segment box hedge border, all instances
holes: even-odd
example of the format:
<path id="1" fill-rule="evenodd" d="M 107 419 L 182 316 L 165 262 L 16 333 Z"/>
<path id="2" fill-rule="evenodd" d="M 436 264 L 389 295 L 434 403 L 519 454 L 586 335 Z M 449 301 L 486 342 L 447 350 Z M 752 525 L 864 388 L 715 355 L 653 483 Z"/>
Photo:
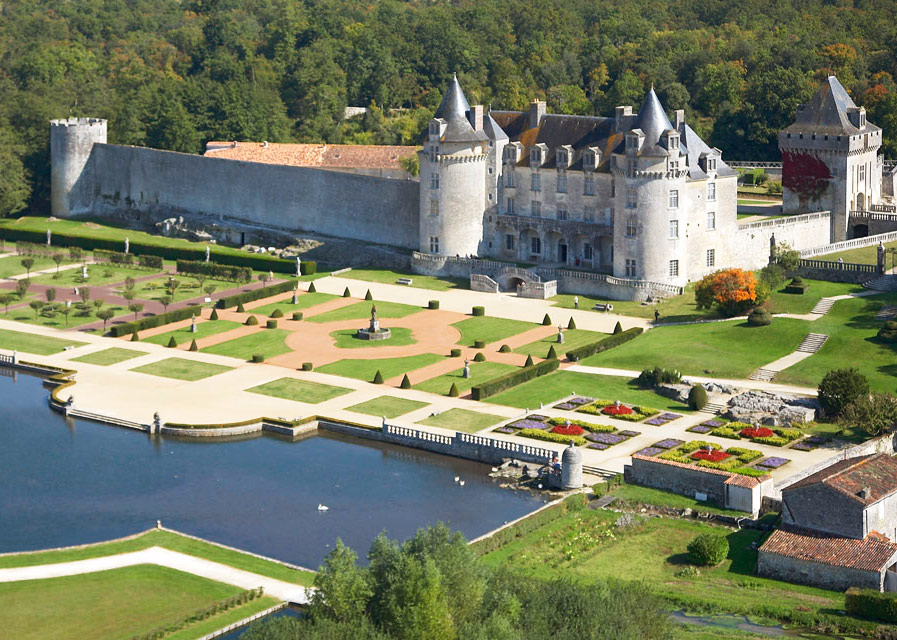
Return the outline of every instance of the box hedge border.
<path id="1" fill-rule="evenodd" d="M 471 396 L 473 400 L 482 400 L 523 383 L 552 372 L 558 369 L 560 361 L 556 359 L 549 359 L 528 367 L 523 367 L 508 374 L 494 378 L 471 388 Z"/>
<path id="2" fill-rule="evenodd" d="M 233 307 L 249 302 L 269 297 L 284 292 L 291 291 L 295 288 L 296 284 L 295 280 L 290 279 L 280 283 L 220 298 L 216 304 L 216 308 L 223 309 Z"/>
<path id="3" fill-rule="evenodd" d="M 574 362 L 623 344 L 635 338 L 643 332 L 642 327 L 634 327 L 617 334 L 613 334 L 594 343 L 587 344 L 567 352 L 566 355 L 569 360 Z"/>
<path id="4" fill-rule="evenodd" d="M 106 335 L 113 337 L 118 337 L 139 331 L 160 326 L 189 318 L 195 315 L 200 315 L 202 308 L 198 305 L 191 305 L 186 307 L 181 308 L 129 322 L 111 326 L 108 330 Z"/>

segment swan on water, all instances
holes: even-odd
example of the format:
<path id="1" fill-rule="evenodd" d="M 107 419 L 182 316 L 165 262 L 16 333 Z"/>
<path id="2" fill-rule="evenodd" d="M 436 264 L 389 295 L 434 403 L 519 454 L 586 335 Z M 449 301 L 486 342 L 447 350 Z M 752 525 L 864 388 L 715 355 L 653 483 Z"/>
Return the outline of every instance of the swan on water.
<path id="1" fill-rule="evenodd" d="M 321 504 L 319 504 L 317 508 L 318 511 L 328 511 L 329 509 L 329 507 L 325 505 Z"/>
<path id="2" fill-rule="evenodd" d="M 461 480 L 459 483 L 460 486 L 464 486 L 465 485 L 465 481 Z"/>
<path id="3" fill-rule="evenodd" d="M 459 476 L 455 476 L 454 478 L 454 482 L 459 482 L 460 478 Z"/>

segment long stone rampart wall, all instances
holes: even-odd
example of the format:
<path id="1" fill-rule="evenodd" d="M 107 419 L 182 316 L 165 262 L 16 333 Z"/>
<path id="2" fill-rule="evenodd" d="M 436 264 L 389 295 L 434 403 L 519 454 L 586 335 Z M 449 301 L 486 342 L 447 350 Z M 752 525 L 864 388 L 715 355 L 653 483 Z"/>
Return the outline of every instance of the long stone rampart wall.
<path id="1" fill-rule="evenodd" d="M 116 215 L 132 218 L 141 216 L 157 219 L 186 214 L 201 214 L 218 221 L 233 220 L 252 225 L 291 232 L 304 231 L 411 249 L 419 247 L 418 183 L 309 168 L 261 164 L 136 147 L 95 144 L 89 162 L 90 170 L 82 173 L 82 179 L 94 183 L 85 189 L 77 189 L 78 199 L 72 206 L 73 213 Z"/>
<path id="2" fill-rule="evenodd" d="M 818 212 L 740 225 L 735 237 L 730 245 L 732 254 L 728 264 L 717 262 L 720 268 L 731 266 L 752 270 L 760 268 L 768 264 L 771 238 L 774 234 L 777 245 L 785 244 L 799 251 L 827 244 L 831 239 L 831 216 L 829 212 Z"/>

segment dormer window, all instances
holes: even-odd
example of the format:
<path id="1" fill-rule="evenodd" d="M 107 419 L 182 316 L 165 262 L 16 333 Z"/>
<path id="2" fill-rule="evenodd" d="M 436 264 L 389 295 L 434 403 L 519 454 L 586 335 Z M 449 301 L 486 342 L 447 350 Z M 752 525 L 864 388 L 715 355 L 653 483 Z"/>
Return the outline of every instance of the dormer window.
<path id="1" fill-rule="evenodd" d="M 556 164 L 559 169 L 566 169 L 572 164 L 573 154 L 573 148 L 569 145 L 563 145 L 556 150 Z"/>
<path id="2" fill-rule="evenodd" d="M 715 149 L 712 153 L 708 152 L 701 155 L 699 162 L 705 173 L 712 173 L 717 171 L 717 164 L 719 157 L 719 150 Z"/>
<path id="3" fill-rule="evenodd" d="M 430 121 L 428 128 L 428 136 L 431 141 L 438 141 L 443 133 L 446 125 L 446 121 L 440 118 L 435 118 Z"/>
<path id="4" fill-rule="evenodd" d="M 666 137 L 666 146 L 668 151 L 674 151 L 679 149 L 679 135 L 677 132 L 670 130 L 664 134 Z"/>
<path id="5" fill-rule="evenodd" d="M 530 166 L 536 168 L 541 167 L 545 160 L 548 150 L 546 145 L 542 143 L 533 146 L 530 150 Z"/>
<path id="6" fill-rule="evenodd" d="M 505 163 L 515 165 L 519 163 L 523 145 L 517 141 L 509 144 L 504 148 L 503 157 Z"/>
<path id="7" fill-rule="evenodd" d="M 567 151 L 563 150 L 559 150 L 557 153 L 557 163 L 558 167 L 566 167 L 568 163 Z"/>
<path id="8" fill-rule="evenodd" d="M 716 171 L 716 169 L 717 160 L 711 157 L 707 159 L 707 170 L 708 172 L 712 172 Z"/>
<path id="9" fill-rule="evenodd" d="M 638 151 L 640 147 L 640 137 L 638 133 L 633 132 L 626 136 L 626 145 L 627 151 Z"/>
<path id="10" fill-rule="evenodd" d="M 864 128 L 866 125 L 866 116 L 865 112 L 861 111 L 859 120 L 860 122 L 859 128 Z"/>
<path id="11" fill-rule="evenodd" d="M 583 150 L 582 157 L 584 171 L 595 171 L 600 162 L 601 158 L 600 150 L 596 147 L 590 147 Z"/>

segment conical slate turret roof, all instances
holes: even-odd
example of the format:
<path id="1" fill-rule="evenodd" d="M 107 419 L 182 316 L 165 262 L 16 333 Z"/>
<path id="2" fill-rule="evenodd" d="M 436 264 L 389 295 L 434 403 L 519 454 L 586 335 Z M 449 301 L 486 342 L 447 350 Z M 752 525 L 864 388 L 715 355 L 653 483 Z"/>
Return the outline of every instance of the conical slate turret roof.
<path id="1" fill-rule="evenodd" d="M 448 121 L 458 117 L 466 118 L 466 113 L 471 109 L 456 76 L 454 74 L 453 79 L 440 104 L 434 116 L 436 118 L 441 118 Z"/>
<path id="2" fill-rule="evenodd" d="M 665 131 L 670 130 L 674 128 L 667 116 L 652 86 L 645 99 L 638 113 L 637 120 L 635 128 L 641 129 L 645 136 L 644 146 L 648 148 L 658 144 L 661 136 Z"/>

